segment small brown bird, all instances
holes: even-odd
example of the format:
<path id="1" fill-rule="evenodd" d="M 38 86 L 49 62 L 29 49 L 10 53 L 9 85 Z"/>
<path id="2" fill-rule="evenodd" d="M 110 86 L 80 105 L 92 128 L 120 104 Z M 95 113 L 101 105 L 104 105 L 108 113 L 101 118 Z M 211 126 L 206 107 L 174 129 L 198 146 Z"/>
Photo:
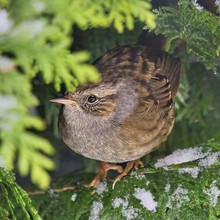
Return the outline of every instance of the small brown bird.
<path id="1" fill-rule="evenodd" d="M 163 52 L 156 58 L 150 56 L 150 52 L 148 48 L 143 46 L 134 45 L 132 46 L 119 46 L 109 51 L 103 56 L 96 60 L 94 64 L 100 73 L 102 78 L 101 82 L 77 89 L 75 92 L 67 92 L 63 98 L 53 99 L 50 101 L 63 104 L 60 110 L 59 117 L 59 129 L 61 137 L 66 144 L 68 146 L 77 153 L 89 158 L 101 161 L 99 170 L 97 175 L 93 180 L 90 185 L 96 187 L 99 182 L 106 177 L 108 170 L 116 170 L 120 173 L 115 182 L 119 181 L 123 177 L 134 167 L 137 167 L 142 164 L 139 159 L 157 148 L 161 143 L 165 141 L 173 128 L 174 120 L 174 100 L 179 86 L 180 66 L 179 60 L 174 58 Z M 128 162 L 124 169 L 118 163 Z"/>

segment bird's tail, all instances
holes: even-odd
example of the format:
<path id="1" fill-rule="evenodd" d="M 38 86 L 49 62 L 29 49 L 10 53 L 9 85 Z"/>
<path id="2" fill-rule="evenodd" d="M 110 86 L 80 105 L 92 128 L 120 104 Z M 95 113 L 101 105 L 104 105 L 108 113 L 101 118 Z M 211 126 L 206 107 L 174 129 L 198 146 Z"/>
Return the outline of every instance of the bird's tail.
<path id="1" fill-rule="evenodd" d="M 147 47 L 149 58 L 150 59 L 156 63 L 157 65 L 156 64 L 157 69 L 160 69 L 160 74 L 164 76 L 169 80 L 171 88 L 172 94 L 172 96 L 174 99 L 178 90 L 180 77 L 180 70 L 181 66 L 180 61 L 178 58 L 174 58 L 174 55 L 170 55 L 166 52 L 162 51 L 165 45 L 166 39 L 163 35 L 157 35 L 153 32 L 149 32 L 148 30 L 143 30 L 140 35 L 137 44 L 140 45 Z M 157 71 L 155 71 L 156 75 Z"/>

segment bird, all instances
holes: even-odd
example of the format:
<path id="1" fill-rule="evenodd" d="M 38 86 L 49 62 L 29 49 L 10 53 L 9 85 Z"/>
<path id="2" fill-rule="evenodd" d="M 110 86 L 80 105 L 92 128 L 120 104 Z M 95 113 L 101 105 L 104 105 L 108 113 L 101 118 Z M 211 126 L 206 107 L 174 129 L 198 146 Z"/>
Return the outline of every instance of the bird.
<path id="1" fill-rule="evenodd" d="M 85 157 L 96 160 L 100 162 L 99 168 L 97 174 L 90 184 L 91 187 L 96 187 L 100 182 L 106 178 L 109 170 L 115 170 L 119 173 L 114 182 L 114 184 L 119 181 L 130 172 L 132 168 L 138 168 L 143 165 L 141 158 L 158 148 L 164 142 L 165 142 L 173 127 L 175 119 L 174 106 L 174 101 L 178 90 L 180 77 L 180 60 L 169 54 L 163 51 L 156 55 L 150 48 L 142 45 L 132 45 L 118 46 L 108 51 L 102 56 L 93 62 L 101 76 L 101 80 L 96 83 L 90 83 L 86 85 L 78 87 L 74 92 L 67 91 L 62 98 L 56 98 L 49 101 L 62 104 L 59 114 L 58 125 L 60 135 L 65 144 L 77 153 Z M 125 168 L 120 164 L 126 163 Z"/>

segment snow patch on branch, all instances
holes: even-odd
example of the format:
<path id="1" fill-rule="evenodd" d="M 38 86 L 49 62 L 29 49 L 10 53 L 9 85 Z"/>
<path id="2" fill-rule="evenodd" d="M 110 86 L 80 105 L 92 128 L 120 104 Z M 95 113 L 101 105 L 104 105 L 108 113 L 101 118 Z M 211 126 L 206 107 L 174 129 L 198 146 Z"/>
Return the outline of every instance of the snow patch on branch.
<path id="1" fill-rule="evenodd" d="M 204 149 L 201 147 L 194 147 L 196 148 L 180 149 L 179 149 L 175 151 L 170 155 L 158 160 L 155 165 L 156 169 L 161 167 L 166 170 L 170 169 L 168 167 L 172 165 L 176 165 L 189 162 L 198 161 L 198 166 L 194 167 L 179 168 L 178 171 L 181 174 L 187 173 L 191 175 L 193 178 L 197 178 L 200 172 L 201 171 L 205 168 L 209 168 L 210 167 L 217 162 L 220 158 L 220 151 L 214 152 L 210 150 L 204 152 Z"/>
<path id="2" fill-rule="evenodd" d="M 192 0 L 192 2 L 196 9 L 200 11 L 204 9 L 197 1 L 198 0 Z"/>
<path id="3" fill-rule="evenodd" d="M 217 181 L 216 180 L 211 183 L 213 184 L 211 184 L 209 189 L 204 189 L 203 192 L 210 197 L 209 198 L 209 199 L 212 206 L 216 206 L 217 202 L 218 202 L 218 198 L 220 195 L 220 191 L 218 187 L 216 185 Z"/>
<path id="4" fill-rule="evenodd" d="M 216 0 L 215 3 L 215 4 L 219 11 L 220 9 L 220 0 Z"/>
<path id="5" fill-rule="evenodd" d="M 13 24 L 12 20 L 10 20 L 8 11 L 4 9 L 3 9 L 1 10 L 0 11 L 0 34 L 4 34 L 8 32 L 11 28 Z"/>
<path id="6" fill-rule="evenodd" d="M 201 171 L 199 167 L 195 167 L 191 168 L 182 168 L 178 169 L 178 172 L 181 174 L 185 173 L 190 174 L 195 180 L 198 176 L 200 171 Z"/>
<path id="7" fill-rule="evenodd" d="M 128 220 L 133 220 L 137 218 L 140 211 L 138 208 L 134 208 L 133 206 L 129 206 L 128 200 L 128 196 L 127 195 L 124 199 L 120 198 L 115 198 L 112 202 L 113 209 L 114 208 L 120 208 L 118 207 L 122 206 L 122 216 L 126 218 Z"/>
<path id="8" fill-rule="evenodd" d="M 197 148 L 179 149 L 175 151 L 170 155 L 165 157 L 166 158 L 159 159 L 155 165 L 156 168 L 162 167 L 166 167 L 172 165 L 180 164 L 189 162 L 197 160 L 205 157 L 209 155 L 210 151 L 205 152 L 204 153 L 202 148 L 196 147 Z"/>
<path id="9" fill-rule="evenodd" d="M 96 192 L 98 195 L 102 195 L 103 193 L 108 191 L 107 182 L 105 181 L 101 182 L 100 182 L 97 187 L 96 190 Z"/>
<path id="10" fill-rule="evenodd" d="M 4 160 L 2 156 L 0 154 L 0 168 L 3 168 L 4 166 Z"/>
<path id="11" fill-rule="evenodd" d="M 184 202 L 190 201 L 188 194 L 188 190 L 182 187 L 183 186 L 178 186 L 171 196 L 170 196 L 167 205 L 166 203 L 166 207 L 171 208 L 180 208 Z"/>
<path id="12" fill-rule="evenodd" d="M 11 59 L 6 56 L 0 56 L 0 73 L 6 73 L 14 70 L 15 68 L 15 64 Z"/>
<path id="13" fill-rule="evenodd" d="M 71 199 L 74 203 L 75 202 L 77 195 L 75 192 L 71 197 Z"/>
<path id="14" fill-rule="evenodd" d="M 142 206 L 148 209 L 149 211 L 156 212 L 157 202 L 155 201 L 153 196 L 150 191 L 146 191 L 145 189 L 141 188 L 136 188 L 135 191 L 134 196 L 141 201 Z"/>
<path id="15" fill-rule="evenodd" d="M 216 152 L 210 152 L 208 156 L 205 158 L 200 160 L 199 162 L 199 166 L 206 168 L 209 168 L 210 167 L 219 160 L 220 155 L 220 151 Z"/>
<path id="16" fill-rule="evenodd" d="M 170 183 L 167 183 L 165 186 L 165 192 L 169 193 L 167 192 L 169 192 L 171 187 Z"/>
<path id="17" fill-rule="evenodd" d="M 99 220 L 99 214 L 103 207 L 103 205 L 101 201 L 94 201 L 92 205 L 92 208 L 90 214 L 89 220 Z"/>
<path id="18" fill-rule="evenodd" d="M 12 35 L 15 36 L 21 35 L 22 36 L 28 37 L 32 39 L 36 36 L 40 34 L 44 31 L 45 27 L 46 24 L 44 20 L 28 20 L 21 23 L 13 29 Z"/>

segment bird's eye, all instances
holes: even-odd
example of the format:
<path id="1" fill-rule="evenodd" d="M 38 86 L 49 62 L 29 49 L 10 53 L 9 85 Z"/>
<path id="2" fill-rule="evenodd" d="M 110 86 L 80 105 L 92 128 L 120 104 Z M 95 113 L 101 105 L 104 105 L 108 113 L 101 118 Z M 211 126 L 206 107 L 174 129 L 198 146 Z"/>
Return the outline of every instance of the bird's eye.
<path id="1" fill-rule="evenodd" d="M 98 98 L 94 95 L 90 95 L 88 98 L 88 102 L 90 103 L 94 103 L 97 99 Z"/>

